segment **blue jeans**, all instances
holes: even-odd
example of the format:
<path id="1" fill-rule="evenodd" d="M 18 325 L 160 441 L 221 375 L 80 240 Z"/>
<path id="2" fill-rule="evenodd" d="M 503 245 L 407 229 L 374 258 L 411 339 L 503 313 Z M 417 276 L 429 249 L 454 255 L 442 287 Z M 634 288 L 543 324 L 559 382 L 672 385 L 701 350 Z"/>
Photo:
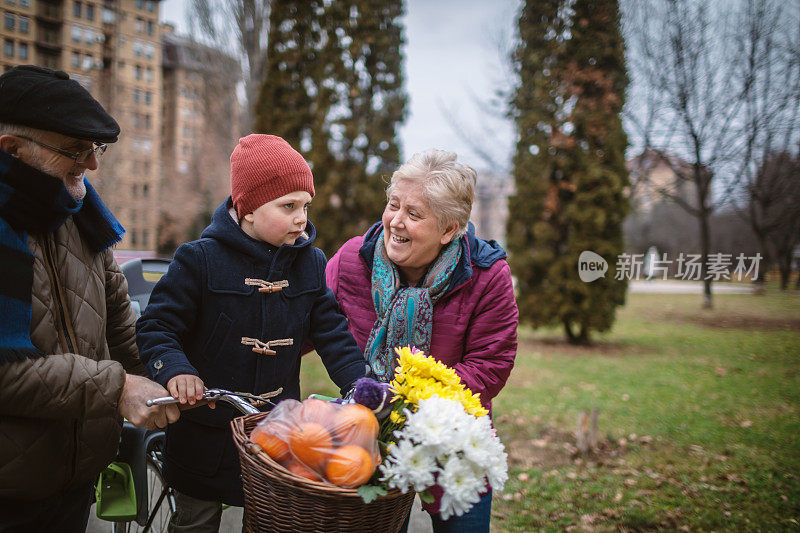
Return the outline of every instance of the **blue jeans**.
<path id="1" fill-rule="evenodd" d="M 94 486 L 90 483 L 63 494 L 58 494 L 37 502 L 15 502 L 0 500 L 0 533 L 30 533 L 37 532 L 82 533 L 86 532 L 90 507 L 93 501 Z"/>
<path id="2" fill-rule="evenodd" d="M 488 533 L 490 529 L 491 508 L 492 500 L 492 491 L 490 490 L 466 513 L 460 516 L 452 516 L 446 520 L 442 520 L 438 514 L 432 514 L 431 517 L 434 533 Z M 410 513 L 409 515 L 398 533 L 407 533 L 410 519 Z"/>

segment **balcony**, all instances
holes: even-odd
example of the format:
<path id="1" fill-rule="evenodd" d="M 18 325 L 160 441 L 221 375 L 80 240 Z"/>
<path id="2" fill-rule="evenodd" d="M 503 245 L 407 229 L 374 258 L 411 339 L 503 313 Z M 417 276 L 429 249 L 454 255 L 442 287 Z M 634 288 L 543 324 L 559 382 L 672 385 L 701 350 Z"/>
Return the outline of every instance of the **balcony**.
<path id="1" fill-rule="evenodd" d="M 59 24 L 63 23 L 62 9 L 60 5 L 53 4 L 45 2 L 39 2 L 37 6 L 36 16 L 39 21 L 52 24 Z"/>
<path id="2" fill-rule="evenodd" d="M 37 46 L 43 49 L 58 53 L 60 53 L 62 46 L 60 36 L 60 32 L 50 29 L 44 28 L 40 28 L 37 34 L 35 42 Z"/>

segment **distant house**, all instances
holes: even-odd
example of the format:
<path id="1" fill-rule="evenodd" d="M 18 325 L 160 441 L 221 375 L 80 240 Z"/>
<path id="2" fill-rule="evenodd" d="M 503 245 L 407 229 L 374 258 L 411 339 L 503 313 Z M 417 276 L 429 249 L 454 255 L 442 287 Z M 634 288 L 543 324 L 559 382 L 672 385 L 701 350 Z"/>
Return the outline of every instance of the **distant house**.
<path id="1" fill-rule="evenodd" d="M 508 218 L 508 197 L 514 192 L 514 183 L 509 175 L 495 175 L 487 173 L 479 173 L 475 194 L 475 198 L 470 220 L 475 225 L 477 234 L 480 238 L 497 240 L 501 245 L 505 245 L 506 237 L 506 225 Z"/>
<path id="2" fill-rule="evenodd" d="M 634 158 L 627 161 L 626 165 L 630 173 L 631 191 L 631 202 L 633 210 L 642 214 L 651 212 L 655 205 L 663 201 L 683 203 L 693 207 L 697 205 L 696 188 L 694 182 L 689 180 L 693 170 L 692 164 L 685 161 L 676 156 L 655 150 L 648 150 Z"/>

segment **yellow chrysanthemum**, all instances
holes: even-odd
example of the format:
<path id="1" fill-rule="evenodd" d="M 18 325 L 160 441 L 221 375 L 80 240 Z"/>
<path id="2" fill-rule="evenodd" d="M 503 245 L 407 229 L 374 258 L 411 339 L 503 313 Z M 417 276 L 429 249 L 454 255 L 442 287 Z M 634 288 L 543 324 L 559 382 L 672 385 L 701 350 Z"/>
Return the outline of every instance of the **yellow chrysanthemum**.
<path id="1" fill-rule="evenodd" d="M 403 398 L 405 402 L 416 406 L 420 400 L 427 399 L 435 395 L 444 398 L 456 401 L 462 404 L 467 412 L 476 417 L 488 415 L 488 411 L 481 406 L 479 394 L 473 394 L 461 381 L 455 370 L 431 357 L 426 356 L 422 351 L 408 347 L 394 348 L 398 356 L 398 363 L 394 380 L 390 384 L 396 395 Z"/>

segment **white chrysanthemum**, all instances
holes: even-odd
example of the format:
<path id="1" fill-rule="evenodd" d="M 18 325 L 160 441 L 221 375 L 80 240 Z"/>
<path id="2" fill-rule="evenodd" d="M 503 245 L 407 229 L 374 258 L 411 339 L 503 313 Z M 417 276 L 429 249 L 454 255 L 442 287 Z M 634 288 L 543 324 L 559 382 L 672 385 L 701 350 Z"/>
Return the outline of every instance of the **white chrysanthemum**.
<path id="1" fill-rule="evenodd" d="M 486 473 L 488 481 L 494 490 L 498 491 L 502 491 L 508 478 L 507 457 L 507 453 L 502 453 L 502 456 L 493 464 L 489 468 Z"/>
<path id="2" fill-rule="evenodd" d="M 469 510 L 480 498 L 480 493 L 485 487 L 485 476 L 475 469 L 470 462 L 453 457 L 447 461 L 438 477 L 438 482 L 447 498 L 442 498 L 442 506 L 440 510 L 443 519 L 447 519 L 452 514 L 460 515 Z"/>
<path id="3" fill-rule="evenodd" d="M 477 419 L 471 416 L 472 420 L 467 423 L 462 425 L 459 429 L 459 437 L 460 447 L 464 457 L 482 469 L 486 469 L 490 467 L 493 461 L 492 456 L 493 448 L 490 436 L 490 427 L 486 424 L 481 423 L 481 420 L 485 420 L 489 418 Z"/>
<path id="4" fill-rule="evenodd" d="M 420 401 L 418 410 L 414 413 L 407 413 L 407 421 L 402 431 L 402 435 L 415 441 L 436 448 L 436 454 L 447 453 L 453 453 L 453 433 L 463 419 L 465 413 L 462 406 L 457 402 L 435 396 Z"/>
<path id="5" fill-rule="evenodd" d="M 454 515 L 460 516 L 469 511 L 478 500 L 471 502 L 460 500 L 445 492 L 441 497 L 439 511 L 442 519 L 446 520 Z"/>
<path id="6" fill-rule="evenodd" d="M 411 488 L 417 491 L 421 491 L 435 484 L 435 475 L 439 470 L 436 463 L 436 457 L 425 445 L 418 445 L 407 439 L 403 439 L 393 446 L 387 459 L 381 466 L 382 479 L 389 480 L 389 485 L 397 488 L 404 492 Z"/>
<path id="7" fill-rule="evenodd" d="M 420 401 L 416 411 L 405 410 L 406 423 L 403 428 L 394 432 L 398 442 L 389 448 L 389 455 L 381 466 L 382 480 L 387 481 L 389 486 L 397 488 L 405 492 L 411 488 L 417 491 L 425 490 L 438 483 L 443 490 L 440 508 L 443 518 L 465 513 L 479 500 L 487 482 L 496 490 L 502 490 L 507 479 L 507 455 L 488 417 L 475 417 L 467 413 L 459 402 L 434 396 Z"/>

